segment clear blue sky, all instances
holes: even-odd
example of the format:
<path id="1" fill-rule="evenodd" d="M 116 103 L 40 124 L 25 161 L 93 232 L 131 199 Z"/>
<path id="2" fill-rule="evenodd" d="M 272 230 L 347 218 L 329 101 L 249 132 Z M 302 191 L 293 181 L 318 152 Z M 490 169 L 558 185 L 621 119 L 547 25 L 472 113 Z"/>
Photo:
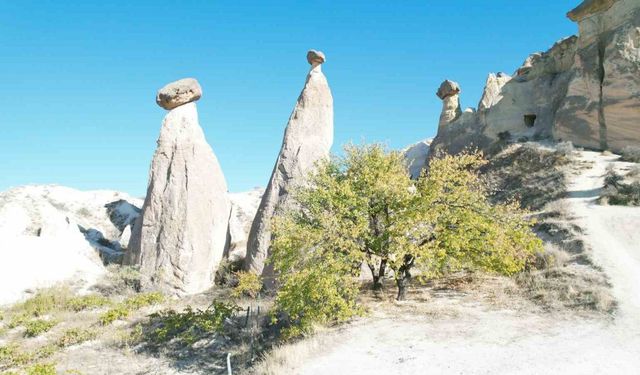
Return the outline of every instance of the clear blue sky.
<path id="1" fill-rule="evenodd" d="M 440 82 L 447 78 L 461 83 L 463 106 L 476 106 L 488 72 L 513 72 L 531 52 L 548 49 L 557 39 L 576 33 L 576 26 L 564 16 L 580 0 L 414 1 L 24 1 L 0 0 L 0 190 L 28 183 L 55 183 L 82 189 L 115 189 L 142 196 L 146 189 L 149 167 L 164 112 L 154 101 L 157 88 L 182 77 L 198 78 L 205 94 L 198 104 L 201 125 L 221 164 L 232 192 L 266 185 L 281 143 L 284 128 L 309 68 L 304 55 L 309 48 L 324 50 L 328 58 L 323 68 L 331 86 L 335 103 L 335 152 L 347 141 L 383 141 L 393 148 L 400 148 L 435 134 L 441 103 L 434 94 Z"/>

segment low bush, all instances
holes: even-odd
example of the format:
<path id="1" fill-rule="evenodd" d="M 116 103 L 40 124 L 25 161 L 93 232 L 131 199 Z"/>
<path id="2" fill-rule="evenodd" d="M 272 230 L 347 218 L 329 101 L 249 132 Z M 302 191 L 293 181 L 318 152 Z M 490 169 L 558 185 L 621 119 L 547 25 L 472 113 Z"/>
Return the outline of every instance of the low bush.
<path id="1" fill-rule="evenodd" d="M 630 145 L 623 148 L 621 154 L 621 160 L 630 162 L 639 163 L 640 163 L 640 146 L 632 146 Z"/>
<path id="2" fill-rule="evenodd" d="M 189 306 L 182 312 L 177 312 L 173 310 L 168 310 L 155 313 L 150 316 L 152 328 L 148 333 L 146 337 L 151 344 L 157 345 L 165 343 L 175 339 L 187 345 L 192 345 L 205 335 L 212 333 L 217 333 L 222 332 L 225 320 L 233 316 L 236 312 L 241 310 L 236 304 L 214 301 L 207 309 L 203 310 L 197 309 L 195 310 Z"/>
<path id="3" fill-rule="evenodd" d="M 12 367 L 26 364 L 33 359 L 33 355 L 29 353 L 21 351 L 17 346 L 13 345 L 9 345 L 7 346 L 0 346 L 0 368 L 5 367 Z"/>
<path id="4" fill-rule="evenodd" d="M 133 292 L 140 293 L 142 286 L 142 276 L 136 268 L 130 266 L 110 265 L 107 269 L 108 271 L 104 278 L 93 288 L 104 295 L 113 296 L 130 294 Z"/>
<path id="5" fill-rule="evenodd" d="M 598 201 L 601 204 L 629 206 L 640 206 L 640 181 L 635 181 L 628 183 L 624 183 L 624 177 L 612 169 L 608 169 L 604 179 L 604 187 L 601 195 Z"/>
<path id="6" fill-rule="evenodd" d="M 144 307 L 163 302 L 165 297 L 159 292 L 150 292 L 148 293 L 144 293 L 133 296 L 118 304 L 104 313 L 99 318 L 99 322 L 103 325 L 108 325 L 117 320 L 123 319 L 129 316 L 132 312 Z"/>
<path id="7" fill-rule="evenodd" d="M 26 373 L 28 375 L 56 375 L 57 373 L 55 364 L 51 363 L 46 363 L 48 364 L 36 364 L 27 368 Z"/>
<path id="8" fill-rule="evenodd" d="M 82 343 L 93 339 L 97 336 L 97 332 L 93 330 L 89 329 L 72 328 L 65 331 L 59 339 L 57 340 L 56 345 L 62 348 Z"/>
<path id="9" fill-rule="evenodd" d="M 47 320 L 38 319 L 34 320 L 27 321 L 24 325 L 25 329 L 24 336 L 27 337 L 35 337 L 40 335 L 48 331 L 55 326 L 58 322 L 51 320 Z"/>
<path id="10" fill-rule="evenodd" d="M 51 288 L 38 290 L 35 295 L 23 302 L 14 306 L 12 309 L 16 315 L 21 315 L 25 317 L 39 317 L 56 310 L 60 310 L 65 308 L 67 302 L 71 295 L 71 293 L 69 289 L 65 287 L 53 287 Z"/>
<path id="11" fill-rule="evenodd" d="M 67 302 L 65 306 L 69 309 L 77 312 L 85 310 L 107 306 L 112 302 L 107 298 L 98 294 L 91 294 L 87 295 L 70 298 Z"/>
<path id="12" fill-rule="evenodd" d="M 238 298 L 244 295 L 253 298 L 257 297 L 262 288 L 262 281 L 259 275 L 251 272 L 240 271 L 235 273 L 235 276 L 237 280 L 237 284 L 234 288 L 232 292 L 232 297 Z"/>

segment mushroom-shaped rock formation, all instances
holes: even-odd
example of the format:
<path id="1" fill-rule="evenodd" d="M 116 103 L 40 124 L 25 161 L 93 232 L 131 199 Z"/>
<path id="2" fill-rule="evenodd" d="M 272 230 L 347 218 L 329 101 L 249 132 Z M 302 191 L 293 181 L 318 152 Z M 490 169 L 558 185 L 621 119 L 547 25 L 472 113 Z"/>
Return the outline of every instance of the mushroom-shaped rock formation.
<path id="1" fill-rule="evenodd" d="M 156 103 L 163 108 L 169 110 L 173 109 L 184 104 L 196 101 L 202 97 L 202 90 L 196 79 L 190 78 L 185 78 L 168 84 L 159 90 L 156 97 Z"/>
<path id="2" fill-rule="evenodd" d="M 124 264 L 139 265 L 146 283 L 178 295 L 191 294 L 204 291 L 213 285 L 215 272 L 225 251 L 230 208 L 226 182 L 219 164 L 200 127 L 195 103 L 188 103 L 200 95 L 200 87 L 194 79 L 173 82 L 160 90 L 158 97 L 163 97 L 163 103 L 187 103 L 177 106 L 165 116 L 150 169 L 148 190 L 141 214 L 134 224 Z M 186 81 L 190 89 L 184 90 Z M 172 91 L 175 95 L 164 96 Z"/>
<path id="3" fill-rule="evenodd" d="M 459 98 L 460 88 L 457 82 L 445 80 L 440 86 L 436 94 L 439 98 L 443 100 L 443 107 L 439 122 L 439 128 L 450 123 L 459 117 L 462 113 L 460 106 Z"/>
<path id="4" fill-rule="evenodd" d="M 321 65 L 325 58 L 322 52 L 312 50 L 307 53 L 307 59 L 311 66 L 306 82 L 288 122 L 282 146 L 269 182 L 262 199 L 248 237 L 247 254 L 245 261 L 245 269 L 263 276 L 267 287 L 273 283 L 273 273 L 270 267 L 265 268 L 265 262 L 269 255 L 271 236 L 271 221 L 287 204 L 289 191 L 295 186 L 304 183 L 305 178 L 319 160 L 328 157 L 333 141 L 333 98 L 327 81 L 321 70 Z"/>

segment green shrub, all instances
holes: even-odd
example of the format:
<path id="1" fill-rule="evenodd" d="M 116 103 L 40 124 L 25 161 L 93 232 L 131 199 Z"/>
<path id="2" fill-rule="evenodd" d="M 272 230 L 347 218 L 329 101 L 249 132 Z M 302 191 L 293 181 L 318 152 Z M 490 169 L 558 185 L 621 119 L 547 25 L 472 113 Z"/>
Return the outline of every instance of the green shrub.
<path id="1" fill-rule="evenodd" d="M 341 322 L 360 314 L 364 311 L 355 303 L 360 288 L 355 279 L 341 271 L 332 269 L 330 265 L 326 264 L 308 268 L 290 275 L 279 290 L 277 294 L 275 304 L 277 308 L 273 315 L 273 323 L 278 322 L 277 313 L 281 312 L 285 314 L 284 319 L 286 326 L 282 331 L 283 338 L 287 339 L 311 333 L 316 325 L 324 325 L 336 322 Z"/>
<path id="2" fill-rule="evenodd" d="M 138 294 L 126 300 L 125 303 L 131 310 L 136 310 L 148 306 L 155 304 L 162 303 L 164 300 L 164 294 L 157 292 L 150 292 Z"/>
<path id="3" fill-rule="evenodd" d="M 13 345 L 9 345 L 7 346 L 0 346 L 0 367 L 11 367 L 16 366 L 23 365 L 27 363 L 33 359 L 33 355 L 27 352 L 22 352 L 17 346 Z"/>
<path id="4" fill-rule="evenodd" d="M 189 306 L 182 312 L 177 312 L 173 310 L 162 311 L 151 315 L 151 323 L 156 327 L 151 329 L 147 336 L 150 343 L 157 345 L 176 339 L 188 345 L 192 345 L 205 335 L 211 333 L 217 333 L 222 332 L 224 325 L 224 321 L 240 309 L 236 304 L 215 301 L 205 310 L 198 309 L 194 310 Z"/>
<path id="5" fill-rule="evenodd" d="M 96 294 L 90 294 L 88 295 L 80 296 L 69 299 L 66 303 L 66 307 L 69 309 L 77 312 L 89 309 L 93 309 L 110 305 L 110 300 L 102 295 Z"/>
<path id="6" fill-rule="evenodd" d="M 237 280 L 237 285 L 233 288 L 232 296 L 238 298 L 244 295 L 248 296 L 252 298 L 256 298 L 261 290 L 262 288 L 262 281 L 259 275 L 251 272 L 240 271 L 235 273 Z"/>
<path id="7" fill-rule="evenodd" d="M 48 331 L 55 326 L 58 322 L 51 320 L 47 320 L 37 319 L 28 321 L 24 324 L 25 328 L 25 332 L 24 333 L 25 337 L 35 337 L 40 335 Z"/>
<path id="8" fill-rule="evenodd" d="M 532 231 L 532 222 L 526 219 L 528 212 L 518 208 L 518 202 L 490 204 L 486 187 L 477 170 L 486 163 L 479 153 L 465 153 L 455 156 L 445 155 L 431 159 L 428 173 L 413 182 L 407 172 L 403 155 L 398 152 L 387 152 L 380 144 L 360 147 L 351 146 L 345 147 L 345 156 L 319 164 L 307 183 L 292 193 L 295 203 L 273 220 L 272 262 L 281 282 L 276 298 L 276 309 L 293 325 L 286 333 L 290 336 L 309 331 L 315 323 L 324 324 L 344 320 L 358 313 L 356 302 L 358 287 L 357 281 L 363 263 L 367 265 L 374 279 L 374 288 L 384 280 L 387 271 L 392 269 L 398 292 L 397 300 L 405 299 L 408 284 L 415 272 L 425 281 L 459 271 L 474 270 L 506 275 L 512 275 L 522 270 L 542 248 L 542 244 Z"/>
<path id="9" fill-rule="evenodd" d="M 26 373 L 28 375 L 56 375 L 57 373 L 55 364 L 50 363 L 48 364 L 36 364 L 27 368 Z"/>
<path id="10" fill-rule="evenodd" d="M 30 317 L 39 317 L 56 310 L 64 309 L 67 301 L 70 297 L 71 293 L 68 288 L 62 287 L 53 287 L 51 288 L 38 290 L 35 295 L 23 302 L 13 307 L 12 309 L 15 313 Z"/>
<path id="11" fill-rule="evenodd" d="M 120 304 L 110 309 L 104 313 L 100 315 L 99 320 L 100 324 L 104 325 L 108 325 L 112 323 L 117 320 L 121 320 L 129 316 L 132 311 L 126 305 Z"/>
<path id="12" fill-rule="evenodd" d="M 104 313 L 99 318 L 99 322 L 103 325 L 108 325 L 117 320 L 123 319 L 129 316 L 133 312 L 143 307 L 163 302 L 165 297 L 159 292 L 150 292 L 148 293 L 144 293 L 133 296 L 118 304 Z"/>
<path id="13" fill-rule="evenodd" d="M 56 345 L 62 348 L 78 344 L 94 339 L 97 335 L 96 331 L 89 329 L 72 328 L 65 331 L 61 337 L 57 340 Z"/>
<path id="14" fill-rule="evenodd" d="M 25 313 L 18 313 L 16 314 L 11 316 L 11 318 L 8 324 L 8 328 L 14 328 L 22 325 L 32 317 L 29 314 Z"/>

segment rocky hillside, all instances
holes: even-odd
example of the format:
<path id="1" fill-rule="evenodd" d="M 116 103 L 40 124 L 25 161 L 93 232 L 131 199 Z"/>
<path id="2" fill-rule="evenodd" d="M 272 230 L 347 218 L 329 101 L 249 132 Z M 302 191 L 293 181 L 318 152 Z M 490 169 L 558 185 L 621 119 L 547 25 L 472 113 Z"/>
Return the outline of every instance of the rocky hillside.
<path id="1" fill-rule="evenodd" d="M 566 15 L 578 25 L 580 34 L 559 40 L 548 51 L 532 53 L 511 77 L 505 73 L 489 74 L 482 97 L 477 109 L 469 108 L 463 111 L 460 107 L 459 98 L 461 88 L 454 81 L 444 81 L 437 94 L 444 102 L 438 133 L 432 148 L 455 153 L 471 145 L 485 149 L 499 140 L 550 139 L 572 142 L 581 147 L 619 152 L 626 146 L 640 144 L 640 132 L 638 128 L 638 109 L 640 105 L 640 3 L 636 0 L 587 0 Z"/>
<path id="2" fill-rule="evenodd" d="M 0 305 L 20 299 L 24 291 L 66 280 L 86 281 L 89 285 L 104 273 L 104 264 L 119 260 L 128 244 L 131 227 L 140 214 L 142 200 L 121 192 L 103 190 L 97 191 L 83 191 L 56 185 L 32 185 L 19 187 L 0 193 L 0 255 L 3 260 L 0 264 L 0 283 L 4 285 L 0 294 Z M 246 237 L 262 193 L 260 188 L 248 192 L 229 194 L 232 205 L 232 217 L 230 224 L 231 255 L 234 260 L 243 258 L 246 251 Z"/>

